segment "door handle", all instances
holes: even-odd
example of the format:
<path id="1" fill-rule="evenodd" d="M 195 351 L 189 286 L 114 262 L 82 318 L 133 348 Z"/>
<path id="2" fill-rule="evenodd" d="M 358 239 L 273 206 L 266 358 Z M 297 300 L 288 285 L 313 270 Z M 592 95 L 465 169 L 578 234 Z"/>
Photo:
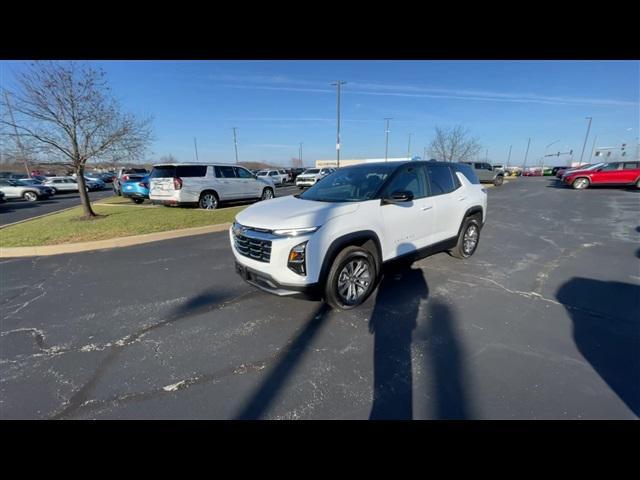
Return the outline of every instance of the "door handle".
<path id="1" fill-rule="evenodd" d="M 424 206 L 420 208 L 422 209 L 420 210 L 425 211 L 433 208 L 433 206 Z"/>
<path id="2" fill-rule="evenodd" d="M 464 197 L 459 197 L 458 200 L 461 201 L 466 200 L 466 196 L 462 196 Z"/>

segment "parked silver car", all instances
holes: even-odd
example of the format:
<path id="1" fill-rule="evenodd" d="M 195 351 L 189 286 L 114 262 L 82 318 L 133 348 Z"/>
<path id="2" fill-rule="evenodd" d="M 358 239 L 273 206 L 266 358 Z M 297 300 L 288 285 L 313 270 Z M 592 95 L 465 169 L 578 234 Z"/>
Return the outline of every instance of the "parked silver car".
<path id="1" fill-rule="evenodd" d="M 4 179 L 0 179 L 0 190 L 4 195 L 6 199 L 23 199 L 32 202 L 41 199 L 46 199 L 55 194 L 54 190 L 44 185 L 30 184 L 24 184 L 17 181 L 3 178 Z"/>
<path id="2" fill-rule="evenodd" d="M 42 184 L 53 189 L 55 193 L 62 192 L 74 192 L 78 191 L 78 185 L 75 179 L 71 177 L 64 177 L 61 176 L 57 177 L 50 177 Z"/>

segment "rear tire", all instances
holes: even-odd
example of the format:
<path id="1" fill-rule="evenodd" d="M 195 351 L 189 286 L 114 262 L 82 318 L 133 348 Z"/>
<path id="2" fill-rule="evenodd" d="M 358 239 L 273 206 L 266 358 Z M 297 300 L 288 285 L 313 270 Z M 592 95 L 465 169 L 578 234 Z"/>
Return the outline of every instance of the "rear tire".
<path id="1" fill-rule="evenodd" d="M 450 254 L 455 257 L 461 259 L 466 259 L 473 255 L 479 243 L 481 226 L 479 218 L 476 216 L 472 216 L 466 218 L 461 229 L 456 247 L 450 250 Z"/>
<path id="2" fill-rule="evenodd" d="M 378 276 L 378 267 L 373 256 L 369 251 L 357 246 L 348 246 L 339 253 L 334 260 L 325 283 L 325 299 L 330 306 L 338 310 L 346 310 L 355 308 L 365 301 L 375 288 Z"/>
<path id="3" fill-rule="evenodd" d="M 579 190 L 588 188 L 590 183 L 588 179 L 584 177 L 579 177 L 574 180 L 572 184 L 572 187 Z"/>
<path id="4" fill-rule="evenodd" d="M 494 186 L 499 186 L 503 184 L 504 179 L 502 175 L 498 175 L 494 180 Z"/>
<path id="5" fill-rule="evenodd" d="M 211 191 L 206 191 L 201 193 L 200 198 L 198 204 L 199 208 L 210 210 L 214 210 L 218 208 L 219 202 L 218 196 L 215 192 Z"/>
<path id="6" fill-rule="evenodd" d="M 136 204 L 142 204 L 144 201 L 144 199 L 138 198 L 131 198 L 132 202 Z"/>

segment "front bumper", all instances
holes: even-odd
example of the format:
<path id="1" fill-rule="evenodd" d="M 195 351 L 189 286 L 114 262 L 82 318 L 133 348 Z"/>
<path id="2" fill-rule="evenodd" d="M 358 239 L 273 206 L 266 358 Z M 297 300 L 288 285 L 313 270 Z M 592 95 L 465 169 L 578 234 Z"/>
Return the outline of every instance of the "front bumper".
<path id="1" fill-rule="evenodd" d="M 308 298 L 313 298 L 317 297 L 319 292 L 317 283 L 302 285 L 292 285 L 279 283 L 274 278 L 267 274 L 253 269 L 241 264 L 235 260 L 235 270 L 245 282 L 263 291 L 279 296 L 292 296 Z"/>

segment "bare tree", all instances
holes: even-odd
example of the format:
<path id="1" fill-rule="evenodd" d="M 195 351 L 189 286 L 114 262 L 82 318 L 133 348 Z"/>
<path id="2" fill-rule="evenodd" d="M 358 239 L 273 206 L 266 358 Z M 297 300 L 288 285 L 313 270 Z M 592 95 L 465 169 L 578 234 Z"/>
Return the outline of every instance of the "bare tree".
<path id="1" fill-rule="evenodd" d="M 46 61 L 32 63 L 27 70 L 17 76 L 18 89 L 14 92 L 3 91 L 3 108 L 11 97 L 12 119 L 3 117 L 0 121 L 13 130 L 3 134 L 35 140 L 41 150 L 50 153 L 54 152 L 71 164 L 76 174 L 81 201 L 85 217 L 95 217 L 85 187 L 84 172 L 87 161 L 92 160 L 96 161 L 108 159 L 139 158 L 151 140 L 151 119 L 140 120 L 130 114 L 122 113 L 118 104 L 112 95 L 103 71 L 83 63 Z"/>
<path id="2" fill-rule="evenodd" d="M 160 157 L 159 162 L 162 163 L 177 163 L 178 161 L 176 157 L 171 154 L 167 154 Z"/>
<path id="3" fill-rule="evenodd" d="M 459 125 L 451 128 L 441 127 L 435 126 L 435 135 L 430 145 L 429 150 L 430 156 L 439 160 L 452 162 L 467 161 L 471 160 L 481 151 L 482 147 L 478 140 L 470 136 L 468 130 Z"/>

